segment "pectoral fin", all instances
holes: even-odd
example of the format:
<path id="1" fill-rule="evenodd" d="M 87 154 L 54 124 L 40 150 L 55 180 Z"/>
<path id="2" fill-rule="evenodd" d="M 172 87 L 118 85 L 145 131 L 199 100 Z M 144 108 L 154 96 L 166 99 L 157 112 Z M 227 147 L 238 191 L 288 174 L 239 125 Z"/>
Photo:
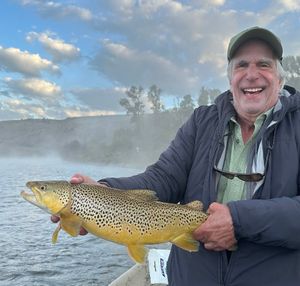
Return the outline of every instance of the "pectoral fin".
<path id="1" fill-rule="evenodd" d="M 74 237 L 78 235 L 80 231 L 80 228 L 82 224 L 82 219 L 77 216 L 73 215 L 69 215 L 67 216 L 61 215 L 61 221 L 60 219 L 61 224 L 61 228 L 67 232 L 69 234 Z"/>
<path id="2" fill-rule="evenodd" d="M 130 256 L 134 261 L 138 263 L 142 263 L 145 262 L 145 259 L 148 253 L 148 249 L 143 245 L 127 245 L 128 249 L 128 252 Z"/>
<path id="3" fill-rule="evenodd" d="M 59 232 L 61 229 L 61 224 L 59 223 L 57 227 L 53 233 L 52 238 L 52 242 L 54 245 L 57 241 Z"/>
<path id="4" fill-rule="evenodd" d="M 171 239 L 171 243 L 172 243 L 179 247 L 183 249 L 191 252 L 195 252 L 198 251 L 199 247 L 199 242 L 193 238 L 192 234 L 188 233 L 184 233 L 172 240 Z"/>

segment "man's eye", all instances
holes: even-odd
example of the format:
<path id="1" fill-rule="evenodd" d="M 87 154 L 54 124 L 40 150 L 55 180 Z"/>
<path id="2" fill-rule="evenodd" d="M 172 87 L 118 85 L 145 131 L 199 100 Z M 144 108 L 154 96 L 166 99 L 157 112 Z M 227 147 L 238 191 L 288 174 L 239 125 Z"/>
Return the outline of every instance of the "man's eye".
<path id="1" fill-rule="evenodd" d="M 240 62 L 242 63 L 238 63 L 235 68 L 237 69 L 240 68 L 244 68 L 248 66 L 249 65 L 245 62 Z"/>
<path id="2" fill-rule="evenodd" d="M 270 63 L 266 62 L 263 62 L 259 63 L 259 66 L 265 68 L 269 67 L 272 65 Z"/>

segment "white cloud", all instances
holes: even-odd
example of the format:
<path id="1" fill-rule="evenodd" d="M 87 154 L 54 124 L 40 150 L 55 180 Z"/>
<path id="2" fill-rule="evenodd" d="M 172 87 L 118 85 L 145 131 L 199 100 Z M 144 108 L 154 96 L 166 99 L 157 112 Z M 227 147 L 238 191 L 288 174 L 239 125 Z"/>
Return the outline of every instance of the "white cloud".
<path id="1" fill-rule="evenodd" d="M 56 100 L 61 96 L 62 92 L 60 87 L 53 83 L 40 79 L 36 78 L 16 79 L 9 78 L 5 78 L 4 81 L 9 88 L 12 93 L 17 95 L 21 95 L 28 99 L 33 99 L 33 98 L 41 100 L 45 100 L 49 102 L 52 102 Z"/>
<path id="2" fill-rule="evenodd" d="M 80 108 L 77 107 L 73 109 L 68 109 L 68 108 L 64 110 L 65 113 L 67 117 L 74 117 L 91 116 L 95 116 L 110 115 L 114 115 L 117 113 L 113 111 L 97 110 L 84 110 Z"/>
<path id="3" fill-rule="evenodd" d="M 285 25 L 283 24 L 288 21 L 290 17 L 286 16 L 282 18 L 281 17 L 289 12 L 296 13 L 300 10 L 300 2 L 297 0 L 273 0 L 275 1 L 270 1 L 270 5 L 269 5 L 262 10 L 257 13 L 258 17 L 257 20 L 257 24 L 263 26 L 268 26 L 271 24 L 273 24 L 270 30 L 274 29 L 274 24 L 272 23 L 276 23 L 277 18 L 280 21 L 279 26 Z M 292 25 L 295 25 L 294 21 Z"/>
<path id="4" fill-rule="evenodd" d="M 26 101 L 16 98 L 7 98 L 7 99 L 1 101 L 1 107 L 0 116 L 4 119 L 8 120 L 13 119 L 40 118 L 47 117 L 47 113 L 46 109 L 42 105 L 25 102 Z"/>
<path id="5" fill-rule="evenodd" d="M 126 88 L 119 88 L 114 88 L 74 88 L 69 92 L 78 99 L 80 103 L 86 106 L 91 109 L 95 109 L 104 111 L 106 110 L 110 112 L 121 112 L 125 110 L 120 106 L 119 102 L 121 98 L 126 97 L 125 90 L 126 92 Z"/>
<path id="6" fill-rule="evenodd" d="M 75 60 L 79 58 L 80 56 L 80 49 L 71 44 L 67 43 L 60 39 L 54 39 L 50 37 L 47 33 L 43 33 L 29 32 L 25 38 L 29 41 L 38 40 L 47 51 L 52 55 L 53 59 L 54 62 L 69 61 Z"/>
<path id="7" fill-rule="evenodd" d="M 183 9 L 184 5 L 177 1 L 163 0 L 142 0 L 140 1 L 139 2 L 139 7 L 141 10 L 143 14 L 150 15 L 160 10 L 161 9 L 166 9 L 170 11 L 172 13 L 176 13 L 180 12 Z"/>
<path id="8" fill-rule="evenodd" d="M 285 8 L 289 11 L 291 11 L 295 12 L 296 10 L 300 10 L 300 4 L 299 0 L 278 0 L 280 4 L 282 4 L 284 8 Z"/>
<path id="9" fill-rule="evenodd" d="M 256 15 L 229 11 L 221 12 L 215 8 L 203 9 L 197 9 L 189 7 L 174 1 L 145 1 L 147 8 L 143 7 L 144 2 L 139 2 L 141 6 L 131 8 L 131 17 L 129 18 L 117 8 L 111 13 L 112 17 L 104 20 L 98 24 L 98 29 L 105 30 L 117 35 L 122 40 L 106 40 L 101 43 L 102 48 L 92 62 L 92 66 L 101 74 L 118 83 L 125 86 L 136 85 L 142 85 L 146 88 L 153 84 L 157 84 L 165 92 L 173 94 L 182 95 L 189 93 L 195 94 L 199 91 L 202 85 L 206 85 L 212 78 L 216 78 L 211 84 L 223 84 L 226 80 L 223 73 L 226 69 L 226 48 L 224 44 L 235 31 L 236 27 L 235 23 L 242 19 L 246 25 L 256 20 Z M 148 10 L 145 18 L 145 10 Z"/>
<path id="10" fill-rule="evenodd" d="M 195 0 L 191 0 L 190 2 L 193 7 L 217 7 L 221 6 L 225 4 L 226 0 L 201 0 L 203 1 Z"/>
<path id="11" fill-rule="evenodd" d="M 31 54 L 27 51 L 21 51 L 20 49 L 11 47 L 12 48 L 5 48 L 0 46 L 0 69 L 4 70 L 8 72 L 17 72 L 22 74 L 26 76 L 30 76 L 39 77 L 42 71 L 46 71 L 55 74 L 60 74 L 59 66 L 55 65 L 50 61 L 46 59 L 41 58 L 38 54 Z"/>
<path id="12" fill-rule="evenodd" d="M 52 1 L 36 0 L 20 0 L 20 4 L 30 6 L 35 6 L 41 14 L 45 15 L 44 16 L 58 19 L 71 18 L 77 19 L 88 22 L 92 20 L 93 16 L 92 17 L 92 12 L 88 9 L 79 7 L 74 5 L 65 5 L 61 3 Z"/>
<path id="13" fill-rule="evenodd" d="M 150 51 L 143 51 L 133 50 L 121 44 L 114 43 L 106 40 L 103 44 L 103 49 L 90 64 L 101 73 L 103 73 L 110 78 L 126 86 L 137 85 L 141 85 L 145 88 L 147 88 L 154 84 L 156 84 L 165 91 L 174 92 L 184 92 L 187 88 L 191 88 L 197 81 L 197 77 L 192 74 L 189 70 L 182 67 L 176 66 L 176 64 L 168 59 L 161 56 Z"/>

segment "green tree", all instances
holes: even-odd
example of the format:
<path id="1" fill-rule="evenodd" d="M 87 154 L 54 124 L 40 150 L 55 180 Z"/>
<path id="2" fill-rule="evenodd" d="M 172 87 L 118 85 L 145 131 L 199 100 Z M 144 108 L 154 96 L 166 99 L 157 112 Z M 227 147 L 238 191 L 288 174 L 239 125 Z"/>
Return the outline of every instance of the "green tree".
<path id="1" fill-rule="evenodd" d="M 120 105 L 126 109 L 127 114 L 131 114 L 132 116 L 133 121 L 135 121 L 140 115 L 144 114 L 144 110 L 145 106 L 143 102 L 143 89 L 141 86 L 137 87 L 135 86 L 131 86 L 126 92 L 127 98 L 121 98 L 120 103 Z"/>
<path id="2" fill-rule="evenodd" d="M 286 83 L 293 86 L 298 89 L 300 89 L 300 56 L 288 56 L 283 59 L 283 67 L 286 72 Z"/>
<path id="3" fill-rule="evenodd" d="M 148 95 L 148 99 L 149 101 L 152 105 L 151 109 L 153 112 L 154 113 L 159 113 L 165 110 L 163 103 L 162 104 L 160 96 L 161 92 L 161 89 L 156 86 L 157 85 L 153 85 L 149 88 Z"/>
<path id="4" fill-rule="evenodd" d="M 185 113 L 189 113 L 193 112 L 193 111 L 195 107 L 195 105 L 191 96 L 192 95 L 186 94 L 188 95 L 185 95 L 179 104 L 179 111 Z"/>
<path id="5" fill-rule="evenodd" d="M 213 103 L 215 99 L 221 92 L 219 89 L 211 89 L 203 87 L 201 87 L 201 88 L 198 99 L 198 105 L 209 105 Z"/>

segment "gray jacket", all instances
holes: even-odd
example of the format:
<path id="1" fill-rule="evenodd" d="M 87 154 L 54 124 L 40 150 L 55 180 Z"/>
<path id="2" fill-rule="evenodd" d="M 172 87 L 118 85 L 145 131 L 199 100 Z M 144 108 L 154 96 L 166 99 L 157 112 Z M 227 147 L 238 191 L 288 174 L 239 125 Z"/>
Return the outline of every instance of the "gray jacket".
<path id="1" fill-rule="evenodd" d="M 252 193 L 250 199 L 232 202 L 228 203 L 234 224 L 235 234 L 238 241 L 238 249 L 232 253 L 229 261 L 225 252 L 208 251 L 202 245 L 197 253 L 189 253 L 173 245 L 168 264 L 169 285 L 178 286 L 228 286 L 300 286 L 300 121 L 300 94 L 290 87 L 286 86 L 289 96 L 282 96 L 271 115 L 263 125 L 258 135 L 253 154 L 253 161 L 263 162 L 263 170 L 266 169 L 263 183 L 250 188 Z M 175 138 L 156 163 L 148 167 L 145 172 L 128 178 L 109 178 L 104 180 L 112 187 L 129 189 L 134 188 L 146 188 L 155 190 L 162 201 L 185 204 L 195 200 L 201 200 L 206 208 L 217 199 L 217 175 L 213 168 L 214 164 L 219 162 L 223 151 L 228 121 L 235 113 L 231 100 L 231 93 L 227 91 L 219 96 L 214 105 L 198 107 L 189 119 L 179 130 Z"/>

